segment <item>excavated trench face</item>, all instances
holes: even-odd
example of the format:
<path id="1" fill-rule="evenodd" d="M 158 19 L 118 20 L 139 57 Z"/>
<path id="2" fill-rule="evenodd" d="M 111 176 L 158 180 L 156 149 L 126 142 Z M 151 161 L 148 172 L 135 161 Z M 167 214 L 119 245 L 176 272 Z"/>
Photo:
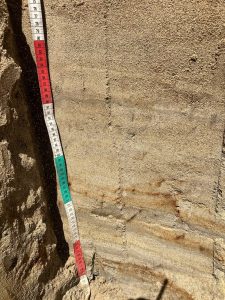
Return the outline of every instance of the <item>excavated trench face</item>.
<path id="1" fill-rule="evenodd" d="M 225 208 L 224 192 L 225 174 L 224 133 L 225 115 L 224 96 L 225 28 L 224 24 L 225 6 L 219 1 L 159 1 L 111 0 L 61 1 L 45 0 L 44 4 L 50 68 L 56 115 L 67 161 L 70 186 L 77 212 L 81 238 L 87 264 L 88 274 L 92 276 L 92 299 L 214 299 L 221 300 L 225 298 L 225 240 Z M 1 0 L 0 5 L 0 132 L 0 227 L 1 233 L 0 282 L 4 299 L 81 299 L 76 283 L 76 275 L 73 264 L 71 244 L 67 222 L 57 185 L 52 154 L 42 115 L 28 14 L 27 1 Z"/>

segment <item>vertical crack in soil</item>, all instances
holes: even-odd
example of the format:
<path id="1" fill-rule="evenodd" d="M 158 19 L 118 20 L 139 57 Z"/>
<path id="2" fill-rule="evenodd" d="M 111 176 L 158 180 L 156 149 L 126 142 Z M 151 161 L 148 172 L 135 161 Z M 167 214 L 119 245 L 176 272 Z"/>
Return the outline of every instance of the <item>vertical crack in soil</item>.
<path id="1" fill-rule="evenodd" d="M 112 99 L 111 86 L 110 67 L 110 63 L 112 59 L 110 55 L 109 44 L 109 28 L 108 19 L 110 11 L 110 7 L 111 1 L 109 0 L 105 0 L 104 24 L 105 36 L 105 59 L 106 75 L 105 73 L 106 81 L 106 95 L 105 97 L 106 109 L 108 113 L 108 126 L 110 130 L 111 128 L 113 148 L 117 154 L 117 159 L 118 169 L 117 167 L 118 179 L 117 198 L 116 200 L 117 204 L 125 205 L 123 202 L 123 189 L 122 176 L 121 155 L 123 147 L 122 142 L 115 140 L 113 129 L 115 129 L 113 122 Z M 128 255 L 127 246 L 127 228 L 126 221 L 122 221 L 121 225 L 119 226 L 120 230 L 119 230 L 122 236 L 122 253 L 125 259 L 126 259 Z"/>

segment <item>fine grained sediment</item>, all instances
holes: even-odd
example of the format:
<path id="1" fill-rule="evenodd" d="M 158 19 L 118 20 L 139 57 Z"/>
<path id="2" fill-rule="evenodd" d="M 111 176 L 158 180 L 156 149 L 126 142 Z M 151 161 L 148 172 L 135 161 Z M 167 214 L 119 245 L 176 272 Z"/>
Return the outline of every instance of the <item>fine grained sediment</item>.
<path id="1" fill-rule="evenodd" d="M 70 186 L 77 210 L 80 232 L 89 271 L 97 279 L 92 282 L 92 299 L 158 299 L 163 293 L 163 299 L 197 299 L 222 300 L 225 296 L 225 244 L 224 240 L 225 218 L 225 204 L 224 197 L 225 171 L 224 129 L 225 119 L 224 93 L 225 31 L 224 21 L 225 7 L 221 1 L 155 1 L 113 0 L 59 1 L 45 0 L 45 10 L 50 68 L 57 120 L 67 161 Z M 2 249 L 10 253 L 5 260 L 3 282 L 5 274 L 17 274 L 17 268 L 24 271 L 28 279 L 24 287 L 33 289 L 31 281 L 42 282 L 34 290 L 33 299 L 44 287 L 43 298 L 68 300 L 81 297 L 73 279 L 72 257 L 66 262 L 69 253 L 60 248 L 61 242 L 55 226 L 52 210 L 48 211 L 49 195 L 44 182 L 46 166 L 41 167 L 43 159 L 32 137 L 37 131 L 29 118 L 29 92 L 27 100 L 20 85 L 21 69 L 26 73 L 26 56 L 17 62 L 3 51 L 1 55 L 1 71 L 2 99 L 1 128 L 11 128 L 1 132 L 2 162 L 2 213 L 5 224 L 9 224 L 9 234 L 2 238 Z M 28 14 L 27 1 L 23 1 L 19 7 L 22 19 L 21 28 L 28 49 L 33 49 Z M 59 192 L 58 205 L 61 214 L 65 236 L 72 253 L 67 222 Z M 42 242 L 31 242 L 29 230 L 35 235 L 38 230 L 35 217 L 40 223 Z M 20 259 L 20 252 L 24 254 L 33 247 L 38 247 L 28 253 L 37 253 L 29 266 L 26 260 Z M 46 281 L 50 263 L 57 261 L 51 280 Z M 7 10 L 3 4 L 0 9 L 5 19 L 1 25 L 5 32 L 7 20 Z M 8 1 L 13 19 L 14 1 Z M 18 237 L 12 245 L 10 237 Z M 11 214 L 5 204 L 10 202 Z M 17 89 L 20 97 L 11 92 Z M 47 157 L 51 162 L 51 152 Z M 30 220 L 36 224 L 33 228 Z"/>

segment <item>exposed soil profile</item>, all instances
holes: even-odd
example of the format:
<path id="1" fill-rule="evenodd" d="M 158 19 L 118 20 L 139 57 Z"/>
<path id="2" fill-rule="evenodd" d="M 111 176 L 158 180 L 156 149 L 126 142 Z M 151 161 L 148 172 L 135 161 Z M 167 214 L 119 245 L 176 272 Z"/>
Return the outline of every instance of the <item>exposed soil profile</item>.
<path id="1" fill-rule="evenodd" d="M 48 56 L 56 116 L 67 161 L 69 182 L 78 217 L 79 228 L 91 286 L 91 300 L 190 300 L 225 300 L 225 202 L 224 196 L 225 168 L 224 128 L 225 122 L 225 6 L 223 1 L 197 0 L 157 0 L 105 0 L 63 1 L 44 0 L 44 17 L 48 46 Z M 27 0 L 0 0 L 0 260 L 0 298 L 4 300 L 77 300 L 84 300 L 83 292 L 79 287 L 67 219 L 59 191 L 51 148 L 42 112 L 28 11 Z"/>

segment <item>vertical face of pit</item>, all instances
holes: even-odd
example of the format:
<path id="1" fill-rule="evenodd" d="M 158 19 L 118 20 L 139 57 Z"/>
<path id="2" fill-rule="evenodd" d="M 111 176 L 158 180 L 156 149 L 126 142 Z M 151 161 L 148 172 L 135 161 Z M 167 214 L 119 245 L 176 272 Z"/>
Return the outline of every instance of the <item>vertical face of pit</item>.
<path id="1" fill-rule="evenodd" d="M 207 297 L 211 299 L 215 289 L 218 299 L 224 299 L 224 293 L 220 288 L 224 282 L 221 275 L 224 247 L 221 233 L 224 229 L 223 206 L 223 163 L 224 97 L 223 65 L 224 61 L 223 22 L 224 8 L 222 4 L 202 1 L 157 1 L 66 1 L 62 3 L 49 0 L 44 2 L 48 39 L 48 54 L 56 115 L 66 157 L 72 197 L 77 208 L 80 232 L 89 271 L 97 278 L 92 292 L 103 297 L 102 287 L 107 287 L 107 294 L 110 295 L 110 279 L 116 280 L 112 290 L 120 288 L 119 298 L 132 299 L 143 298 L 155 300 L 162 290 L 163 296 L 187 299 Z M 5 56 L 1 53 L 1 59 L 4 63 L 0 85 L 7 88 L 7 93 L 1 97 L 4 119 L 9 127 L 4 127 L 2 146 L 3 202 L 4 233 L 1 244 L 4 248 L 11 239 L 16 240 L 10 251 L 18 255 L 7 258 L 6 267 L 26 277 L 31 269 L 47 261 L 54 265 L 51 260 L 58 252 L 60 257 L 68 258 L 68 249 L 64 237 L 69 244 L 71 256 L 73 250 L 66 216 L 54 175 L 53 160 L 41 110 L 40 97 L 37 85 L 32 86 L 37 80 L 32 52 L 33 48 L 26 1 L 13 5 L 13 1 L 8 1 L 17 46 L 12 45 L 8 36 L 4 40 L 11 57 L 14 52 L 21 53 L 13 58 L 22 69 L 22 80 L 26 90 L 22 90 L 13 76 L 20 76 L 15 65 L 9 66 Z M 30 241 L 29 234 L 39 228 L 35 222 L 44 219 L 40 229 L 43 240 L 24 248 L 20 244 L 21 240 Z M 28 171 L 21 165 L 20 152 L 40 162 Z M 38 253 L 34 265 L 30 266 L 28 248 Z M 47 204 L 58 197 L 60 216 L 55 203 L 48 212 Z M 6 7 L 0 5 L 0 14 L 7 16 Z M 31 112 L 28 121 L 23 121 L 27 111 Z M 39 152 L 34 151 L 37 137 Z M 49 273 L 44 268 L 39 270 L 41 274 Z M 7 192 L 12 190 L 13 194 L 8 199 Z M 169 282 L 163 289 L 165 278 Z M 29 266 L 27 270 L 24 266 L 24 262 Z M 41 186 L 44 193 L 38 191 Z"/>

